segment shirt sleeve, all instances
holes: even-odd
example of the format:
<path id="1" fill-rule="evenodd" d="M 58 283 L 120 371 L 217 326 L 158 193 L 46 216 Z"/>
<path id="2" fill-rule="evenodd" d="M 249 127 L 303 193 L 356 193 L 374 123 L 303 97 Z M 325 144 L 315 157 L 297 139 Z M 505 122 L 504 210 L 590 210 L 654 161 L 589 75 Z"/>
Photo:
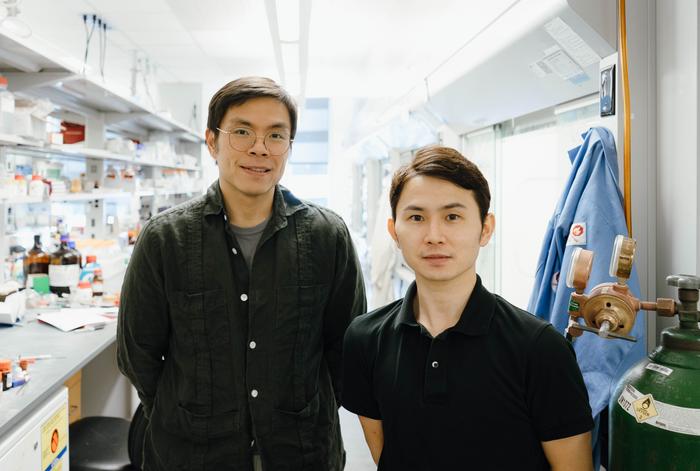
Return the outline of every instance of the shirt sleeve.
<path id="1" fill-rule="evenodd" d="M 569 437 L 590 431 L 594 426 L 586 388 L 571 344 L 550 325 L 546 325 L 535 340 L 528 357 L 527 380 L 527 400 L 536 433 L 540 441 L 549 441 Z"/>
<path id="2" fill-rule="evenodd" d="M 343 382 L 344 386 L 341 403 L 344 408 L 359 415 L 378 420 L 382 419 L 378 404 L 373 393 L 373 366 L 367 357 L 373 353 L 368 350 L 368 333 L 362 332 L 360 319 L 356 319 L 346 332 L 344 340 L 343 359 Z"/>
<path id="3" fill-rule="evenodd" d="M 163 366 L 163 357 L 167 352 L 168 341 L 170 329 L 160 253 L 153 224 L 149 223 L 144 228 L 138 238 L 131 257 L 122 286 L 117 331 L 117 357 L 119 369 L 132 382 L 143 404 L 145 415 L 149 418 Z"/>
<path id="4" fill-rule="evenodd" d="M 342 360 L 343 338 L 346 330 L 353 319 L 366 311 L 366 299 L 362 271 L 348 230 L 344 223 L 339 218 L 336 236 L 336 245 L 334 278 L 328 303 L 325 308 L 323 329 L 324 347 L 324 357 L 327 363 L 332 381 L 336 400 L 339 404 L 343 386 L 342 377 Z"/>

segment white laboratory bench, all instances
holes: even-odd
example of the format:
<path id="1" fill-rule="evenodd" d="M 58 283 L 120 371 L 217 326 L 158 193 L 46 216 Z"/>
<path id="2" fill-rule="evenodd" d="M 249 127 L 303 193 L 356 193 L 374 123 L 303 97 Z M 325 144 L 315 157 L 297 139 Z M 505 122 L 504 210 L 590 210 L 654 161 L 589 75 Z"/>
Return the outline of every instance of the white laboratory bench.
<path id="1" fill-rule="evenodd" d="M 116 322 L 108 324 L 102 330 L 77 332 L 63 332 L 51 326 L 38 322 L 29 314 L 23 323 L 10 327 L 0 327 L 0 358 L 16 359 L 19 354 L 23 356 L 49 354 L 55 358 L 38 361 L 29 366 L 30 380 L 27 384 L 0 393 L 0 440 L 28 415 L 56 392 L 66 380 L 106 349 L 115 343 L 116 335 Z"/>
<path id="2" fill-rule="evenodd" d="M 116 322 L 107 324 L 103 329 L 92 331 L 64 332 L 46 324 L 36 321 L 33 314 L 28 314 L 22 323 L 11 327 L 5 326 L 0 327 L 0 358 L 9 358 L 15 360 L 19 356 L 50 355 L 54 358 L 39 360 L 29 366 L 30 381 L 24 385 L 0 393 L 0 469 L 7 465 L 6 461 L 22 469 L 37 469 L 34 465 L 36 460 L 45 460 L 46 453 L 37 452 L 37 445 L 46 441 L 45 437 L 41 440 L 42 426 L 64 406 L 68 414 L 68 399 L 64 383 L 77 372 L 82 370 L 81 403 L 81 416 L 100 415 L 130 418 L 133 409 L 131 388 L 126 379 L 119 374 L 116 363 Z M 67 466 L 69 457 L 67 452 L 63 458 L 63 466 Z M 46 469 L 45 462 L 40 469 Z"/>

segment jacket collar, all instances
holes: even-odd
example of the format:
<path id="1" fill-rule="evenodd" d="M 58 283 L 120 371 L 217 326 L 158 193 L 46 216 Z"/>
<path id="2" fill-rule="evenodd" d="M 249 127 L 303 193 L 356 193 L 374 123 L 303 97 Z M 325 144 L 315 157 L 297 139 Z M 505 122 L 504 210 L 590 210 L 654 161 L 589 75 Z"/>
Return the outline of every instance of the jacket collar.
<path id="1" fill-rule="evenodd" d="M 477 274 L 477 279 L 474 288 L 465 308 L 456 325 L 446 330 L 446 332 L 452 331 L 471 336 L 479 336 L 488 334 L 493 316 L 495 311 L 495 296 L 483 287 L 480 277 Z M 409 287 L 403 300 L 396 320 L 401 324 L 419 327 L 413 308 L 413 303 L 417 290 L 415 280 Z"/>
<path id="2" fill-rule="evenodd" d="M 271 220 L 275 229 L 279 229 L 287 225 L 287 217 L 290 216 L 300 210 L 308 207 L 305 203 L 297 198 L 286 188 L 278 184 L 275 188 Z M 218 179 L 208 188 L 205 197 L 204 216 L 219 215 L 225 214 L 223 198 Z"/>

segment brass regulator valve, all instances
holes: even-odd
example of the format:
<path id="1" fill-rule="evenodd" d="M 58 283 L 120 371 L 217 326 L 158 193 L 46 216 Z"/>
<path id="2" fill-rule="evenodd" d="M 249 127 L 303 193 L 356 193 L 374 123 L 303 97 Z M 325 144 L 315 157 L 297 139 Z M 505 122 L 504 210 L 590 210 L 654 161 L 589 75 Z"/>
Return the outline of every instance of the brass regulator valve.
<path id="1" fill-rule="evenodd" d="M 616 338 L 636 342 L 635 338 L 628 335 L 634 325 L 638 310 L 656 311 L 660 316 L 673 317 L 676 313 L 676 305 L 673 299 L 665 298 L 657 298 L 656 302 L 640 301 L 631 294 L 627 282 L 631 275 L 636 245 L 636 240 L 618 235 L 615 240 L 609 271 L 610 276 L 618 280 L 613 283 L 603 283 L 593 287 L 588 294 L 584 294 L 592 268 L 594 252 L 579 248 L 573 250 L 571 263 L 566 282 L 568 287 L 576 290 L 571 294 L 568 313 L 570 317 L 567 333 L 572 337 L 579 337 L 585 332 L 595 333 L 604 338 Z M 582 318 L 584 323 L 579 322 Z"/>

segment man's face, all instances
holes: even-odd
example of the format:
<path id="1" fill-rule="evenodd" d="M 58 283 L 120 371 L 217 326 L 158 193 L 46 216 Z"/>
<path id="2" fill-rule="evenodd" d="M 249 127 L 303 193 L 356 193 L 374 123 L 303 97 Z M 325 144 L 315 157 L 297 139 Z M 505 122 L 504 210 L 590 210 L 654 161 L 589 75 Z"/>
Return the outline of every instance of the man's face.
<path id="1" fill-rule="evenodd" d="M 210 153 L 217 163 L 220 183 L 223 189 L 236 194 L 252 198 L 270 194 L 283 175 L 289 150 L 280 155 L 271 155 L 264 143 L 265 137 L 271 133 L 276 137 L 283 133 L 288 137 L 291 130 L 290 114 L 284 104 L 273 98 L 262 97 L 251 99 L 240 105 L 229 107 L 218 128 L 227 131 L 235 131 L 238 135 L 253 132 L 257 139 L 248 150 L 236 150 L 230 144 L 230 135 L 220 131 L 217 136 L 210 130 L 206 130 L 207 144 Z"/>
<path id="2" fill-rule="evenodd" d="M 418 176 L 410 179 L 405 185 L 396 207 L 396 220 L 388 220 L 388 230 L 399 246 L 408 265 L 415 271 L 417 281 L 446 282 L 458 279 L 467 279 L 475 275 L 475 264 L 479 249 L 487 244 L 493 232 L 495 222 L 492 214 L 488 214 L 482 226 L 478 205 L 472 191 L 464 189 L 448 181 L 432 177 Z"/>

